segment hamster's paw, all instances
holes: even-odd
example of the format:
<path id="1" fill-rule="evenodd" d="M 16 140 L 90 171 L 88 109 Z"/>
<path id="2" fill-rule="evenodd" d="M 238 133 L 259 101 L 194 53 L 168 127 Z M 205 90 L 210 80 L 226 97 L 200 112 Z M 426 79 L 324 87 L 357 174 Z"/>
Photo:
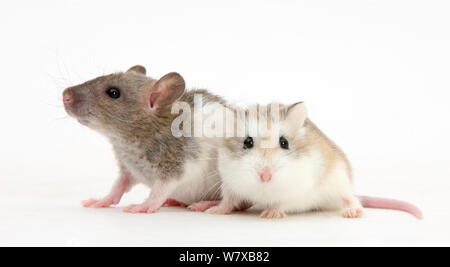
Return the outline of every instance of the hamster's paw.
<path id="1" fill-rule="evenodd" d="M 192 204 L 188 206 L 188 209 L 195 212 L 203 212 L 211 208 L 212 207 L 216 206 L 221 202 L 219 201 L 201 201 Z"/>
<path id="2" fill-rule="evenodd" d="M 343 217 L 346 218 L 361 218 L 363 214 L 363 208 L 361 207 L 349 207 L 351 208 L 346 208 L 343 214 Z"/>
<path id="3" fill-rule="evenodd" d="M 362 217 L 363 213 L 363 208 L 359 200 L 354 196 L 349 196 L 351 197 L 347 197 L 343 198 L 343 200 L 345 208 L 343 215 L 344 218 L 358 218 Z"/>
<path id="4" fill-rule="evenodd" d="M 111 206 L 111 205 L 115 205 L 119 202 L 112 198 L 105 198 L 103 199 L 91 199 L 84 201 L 82 201 L 82 206 L 88 208 L 107 208 Z"/>
<path id="5" fill-rule="evenodd" d="M 231 214 L 231 209 L 229 209 L 219 206 L 215 206 L 210 208 L 205 211 L 206 213 L 211 214 L 220 215 Z"/>
<path id="6" fill-rule="evenodd" d="M 127 213 L 154 213 L 158 211 L 160 209 L 158 208 L 154 208 L 150 206 L 147 204 L 139 204 L 137 205 L 131 205 L 127 207 L 126 207 L 122 210 Z"/>
<path id="7" fill-rule="evenodd" d="M 268 208 L 261 213 L 260 217 L 266 219 L 281 219 L 286 217 L 286 215 L 284 212 L 277 208 Z"/>
<path id="8" fill-rule="evenodd" d="M 184 203 L 176 201 L 178 200 L 173 199 L 169 199 L 171 198 L 167 199 L 165 203 L 164 202 L 163 207 L 189 207 Z"/>

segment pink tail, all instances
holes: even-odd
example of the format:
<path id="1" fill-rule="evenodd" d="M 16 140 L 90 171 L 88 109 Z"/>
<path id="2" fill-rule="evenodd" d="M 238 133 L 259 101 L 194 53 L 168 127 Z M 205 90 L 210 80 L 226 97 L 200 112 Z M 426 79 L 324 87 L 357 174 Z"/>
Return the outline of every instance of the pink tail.
<path id="1" fill-rule="evenodd" d="M 412 204 L 402 201 L 384 198 L 371 197 L 363 196 L 359 196 L 359 200 L 360 200 L 363 207 L 367 208 L 386 209 L 397 210 L 407 212 L 413 215 L 418 219 L 423 219 L 423 215 L 419 208 L 418 208 Z"/>

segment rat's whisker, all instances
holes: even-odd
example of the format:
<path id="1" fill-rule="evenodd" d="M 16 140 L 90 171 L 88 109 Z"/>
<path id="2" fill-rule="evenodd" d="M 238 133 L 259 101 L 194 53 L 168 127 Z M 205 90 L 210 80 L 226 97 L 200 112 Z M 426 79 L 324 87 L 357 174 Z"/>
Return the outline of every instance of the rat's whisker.
<path id="1" fill-rule="evenodd" d="M 57 122 L 59 121 L 68 119 L 69 117 L 67 114 L 66 116 L 60 117 L 53 119 L 50 121 L 50 125 L 52 125 Z"/>
<path id="2" fill-rule="evenodd" d="M 64 105 L 62 104 L 53 104 L 46 102 L 42 101 L 40 102 L 48 106 L 53 107 L 60 108 L 64 108 Z"/>

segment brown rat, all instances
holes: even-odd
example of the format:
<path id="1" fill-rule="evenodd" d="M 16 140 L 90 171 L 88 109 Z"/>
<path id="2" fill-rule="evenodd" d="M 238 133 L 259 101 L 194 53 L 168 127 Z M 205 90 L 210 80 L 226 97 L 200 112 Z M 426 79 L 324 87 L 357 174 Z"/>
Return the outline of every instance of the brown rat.
<path id="1" fill-rule="evenodd" d="M 63 94 L 63 101 L 67 113 L 78 120 L 82 124 L 105 135 L 111 142 L 120 167 L 120 176 L 108 195 L 100 199 L 92 199 L 82 202 L 85 207 L 103 208 L 118 204 L 123 194 L 127 192 L 137 183 L 142 183 L 152 188 L 150 195 L 142 204 L 127 207 L 123 211 L 135 213 L 153 213 L 163 205 L 183 205 L 204 200 L 217 200 L 220 181 L 216 169 L 217 140 L 200 137 L 174 137 L 171 131 L 172 121 L 179 115 L 171 113 L 172 104 L 177 100 L 187 102 L 192 108 L 195 94 L 201 94 L 204 105 L 224 102 L 221 98 L 203 90 L 195 90 L 185 91 L 185 80 L 177 73 L 170 73 L 157 80 L 146 76 L 146 69 L 141 66 L 134 66 L 126 72 L 106 75 L 66 89 Z"/>

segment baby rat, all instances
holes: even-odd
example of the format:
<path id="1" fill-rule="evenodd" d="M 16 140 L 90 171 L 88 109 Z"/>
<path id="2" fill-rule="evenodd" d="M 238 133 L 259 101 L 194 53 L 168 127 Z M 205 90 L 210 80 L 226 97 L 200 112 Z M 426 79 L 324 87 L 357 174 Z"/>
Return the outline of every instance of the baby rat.
<path id="1" fill-rule="evenodd" d="M 99 77 L 79 85 L 68 88 L 63 92 L 63 101 L 67 113 L 78 120 L 82 124 L 105 135 L 111 142 L 119 165 L 120 175 L 108 195 L 99 199 L 92 199 L 82 202 L 85 207 L 103 208 L 118 204 L 122 196 L 136 184 L 141 183 L 151 187 L 151 194 L 142 204 L 126 207 L 123 211 L 134 213 L 154 213 L 163 205 L 180 206 L 203 200 L 215 200 L 220 197 L 211 192 L 217 192 L 220 181 L 216 168 L 217 150 L 218 145 L 214 139 L 205 140 L 201 137 L 174 137 L 171 131 L 172 121 L 179 115 L 171 113 L 172 104 L 177 100 L 188 103 L 192 108 L 195 94 L 201 95 L 203 104 L 223 103 L 222 99 L 204 90 L 193 90 L 185 92 L 185 81 L 178 73 L 168 73 L 158 80 L 146 76 L 146 69 L 141 66 L 134 66 L 124 73 L 117 73 Z"/>
<path id="2" fill-rule="evenodd" d="M 338 210 L 343 209 L 343 216 L 347 218 L 357 218 L 363 214 L 363 207 L 372 208 L 394 209 L 408 212 L 421 219 L 423 215 L 419 209 L 409 203 L 387 199 L 355 196 L 352 189 L 352 172 L 350 164 L 346 156 L 338 146 L 328 138 L 312 121 L 308 119 L 305 104 L 301 102 L 288 106 L 278 105 L 258 106 L 252 107 L 256 112 L 257 116 L 249 116 L 249 108 L 242 113 L 237 112 L 239 108 L 229 109 L 236 121 L 245 125 L 245 136 L 227 138 L 219 150 L 218 161 L 218 167 L 222 180 L 222 190 L 223 198 L 219 205 L 208 209 L 206 213 L 217 214 L 227 214 L 238 207 L 244 202 L 258 205 L 265 208 L 261 215 L 262 218 L 284 218 L 286 212 L 300 212 L 314 210 Z M 249 133 L 250 125 L 256 125 L 257 133 Z"/>

